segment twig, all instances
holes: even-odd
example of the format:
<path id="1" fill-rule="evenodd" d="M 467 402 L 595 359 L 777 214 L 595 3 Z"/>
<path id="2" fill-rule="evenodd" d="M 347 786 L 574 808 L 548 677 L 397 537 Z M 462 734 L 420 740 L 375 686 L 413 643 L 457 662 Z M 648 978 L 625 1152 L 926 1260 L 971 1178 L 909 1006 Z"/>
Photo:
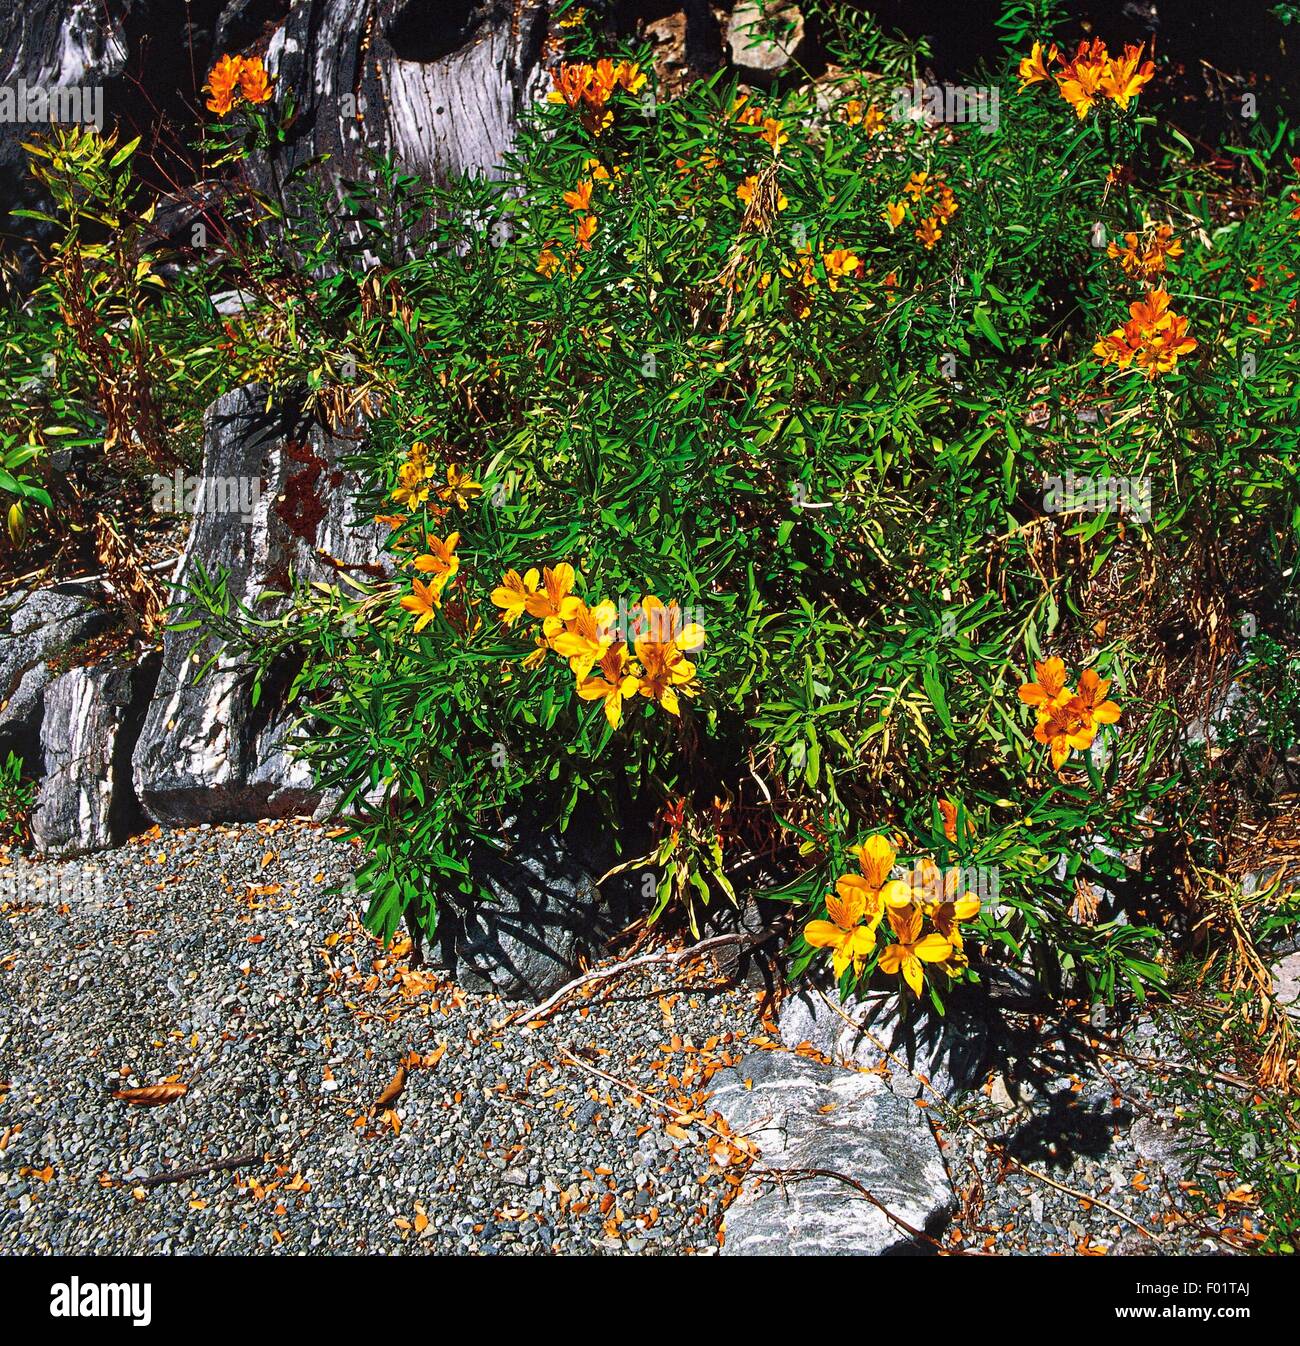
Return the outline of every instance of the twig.
<path id="1" fill-rule="evenodd" d="M 567 983 L 534 1008 L 517 1010 L 492 1026 L 496 1032 L 522 1018 L 529 1022 L 523 1031 L 528 1033 L 532 1024 L 550 1014 L 566 996 L 585 985 L 591 985 L 620 976 L 631 970 L 656 963 L 679 962 L 726 945 L 742 943 L 746 938 L 743 934 L 731 933 L 712 937 L 682 950 L 646 954 L 588 972 Z"/>
<path id="2" fill-rule="evenodd" d="M 151 1188 L 170 1183 L 181 1182 L 206 1175 L 210 1173 L 221 1172 L 275 1161 L 260 1154 L 249 1153 L 241 1155 L 151 1175 L 139 1181 L 138 1187 Z"/>

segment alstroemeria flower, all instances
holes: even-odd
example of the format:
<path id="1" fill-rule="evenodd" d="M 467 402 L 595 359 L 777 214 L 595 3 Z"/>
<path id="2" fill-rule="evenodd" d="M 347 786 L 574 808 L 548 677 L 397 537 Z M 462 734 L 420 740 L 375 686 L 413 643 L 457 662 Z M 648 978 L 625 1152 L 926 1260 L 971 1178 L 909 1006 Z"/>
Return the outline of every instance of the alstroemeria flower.
<path id="1" fill-rule="evenodd" d="M 455 463 L 447 465 L 446 485 L 438 489 L 438 498 L 447 503 L 453 503 L 463 511 L 468 509 L 469 501 L 482 493 L 482 485 L 475 481 Z"/>
<path id="2" fill-rule="evenodd" d="M 1051 657 L 1044 661 L 1035 661 L 1034 668 L 1037 681 L 1022 685 L 1019 689 L 1019 698 L 1025 704 L 1037 707 L 1040 722 L 1054 708 L 1065 705 L 1073 694 L 1065 685 L 1066 670 L 1063 661 L 1058 657 Z"/>
<path id="3" fill-rule="evenodd" d="M 1076 705 L 1075 699 L 1071 698 L 1070 703 L 1052 708 L 1047 717 L 1039 719 L 1034 731 L 1036 741 L 1050 746 L 1053 769 L 1059 770 L 1070 755 L 1072 750 L 1086 750 L 1091 746 L 1096 734 L 1096 727 L 1088 724 L 1083 713 Z"/>
<path id="4" fill-rule="evenodd" d="M 690 685 L 695 675 L 695 666 L 687 660 L 676 645 L 638 639 L 634 644 L 636 655 L 643 668 L 638 687 L 639 693 L 653 700 L 669 713 L 675 715 L 680 715 L 679 690 L 685 695 L 694 695 Z"/>
<path id="5" fill-rule="evenodd" d="M 459 559 L 454 553 L 460 537 L 458 532 L 452 532 L 444 541 L 431 534 L 425 536 L 429 552 L 416 557 L 413 564 L 416 570 L 424 574 L 432 574 L 439 589 L 443 588 L 459 568 Z"/>
<path id="6" fill-rule="evenodd" d="M 1121 709 L 1117 703 L 1106 699 L 1111 684 L 1110 680 L 1101 680 L 1094 669 L 1086 669 L 1080 674 L 1078 692 L 1073 704 L 1080 710 L 1087 726 L 1103 725 L 1115 723 L 1121 715 Z"/>
<path id="7" fill-rule="evenodd" d="M 565 622 L 573 618 L 581 601 L 570 593 L 576 578 L 573 567 L 567 563 L 562 563 L 553 568 L 545 567 L 543 571 L 543 587 L 525 596 L 525 607 L 529 615 L 543 620 L 545 633 L 549 637 L 557 633 Z"/>
<path id="8" fill-rule="evenodd" d="M 888 202 L 882 210 L 881 215 L 892 232 L 902 223 L 906 216 L 908 206 L 903 202 Z"/>
<path id="9" fill-rule="evenodd" d="M 905 981 L 917 996 L 921 994 L 924 979 L 923 962 L 938 963 L 947 960 L 953 952 L 952 944 L 936 931 L 920 938 L 923 919 L 921 911 L 914 907 L 889 911 L 889 921 L 899 942 L 885 947 L 879 956 L 879 967 L 887 974 L 901 973 Z"/>
<path id="10" fill-rule="evenodd" d="M 606 717 L 612 728 L 617 729 L 621 723 L 624 700 L 636 694 L 639 683 L 625 645 L 619 642 L 610 646 L 601 657 L 599 664 L 600 675 L 589 677 L 579 682 L 577 690 L 583 700 L 602 700 Z"/>
<path id="11" fill-rule="evenodd" d="M 412 581 L 413 593 L 400 598 L 400 606 L 415 615 L 414 631 L 419 632 L 432 620 L 441 603 L 441 585 L 436 582 L 432 585 L 426 585 L 417 578 Z"/>
<path id="12" fill-rule="evenodd" d="M 522 578 L 515 569 L 506 570 L 501 583 L 490 595 L 491 601 L 502 610 L 501 619 L 504 625 L 511 626 L 517 621 L 526 609 L 529 598 L 537 594 L 539 574 L 536 568 L 530 568 Z"/>
<path id="13" fill-rule="evenodd" d="M 852 964 L 856 974 L 860 975 L 865 961 L 876 946 L 876 930 L 880 917 L 878 913 L 865 925 L 859 924 L 866 914 L 860 889 L 843 886 L 842 879 L 835 892 L 826 894 L 826 909 L 830 920 L 812 920 L 803 929 L 804 940 L 813 947 L 829 948 L 833 950 L 832 964 L 836 980 Z"/>
<path id="14" fill-rule="evenodd" d="M 211 96 L 206 100 L 206 107 L 219 116 L 227 116 L 234 104 L 244 62 L 241 56 L 223 55 L 211 69 L 205 88 Z"/>
<path id="15" fill-rule="evenodd" d="M 1123 56 L 1117 56 L 1109 62 L 1101 80 L 1100 90 L 1123 110 L 1127 109 L 1130 99 L 1137 96 L 1154 75 L 1155 67 L 1152 61 L 1141 62 L 1144 44 L 1126 44 Z"/>
<path id="16" fill-rule="evenodd" d="M 391 493 L 392 499 L 407 506 L 409 510 L 414 510 L 427 500 L 429 493 L 429 484 L 424 468 L 410 461 L 401 464 L 398 470 L 398 484 Z"/>
<path id="17" fill-rule="evenodd" d="M 611 624 L 617 615 L 615 605 L 607 600 L 591 608 L 580 600 L 575 600 L 576 605 L 572 610 L 572 615 L 564 620 L 564 630 L 553 633 L 549 632 L 551 647 L 555 652 L 568 660 L 571 669 L 580 682 L 588 676 L 592 667 L 612 644 Z"/>
<path id="18" fill-rule="evenodd" d="M 243 59 L 239 75 L 240 88 L 244 99 L 253 104 L 261 104 L 270 100 L 272 93 L 270 78 L 260 57 L 252 57 Z"/>
<path id="19" fill-rule="evenodd" d="M 864 898 L 867 910 L 883 911 L 885 907 L 899 907 L 911 904 L 912 894 L 908 884 L 901 880 L 890 880 L 897 853 L 894 846 L 883 836 L 873 835 L 860 845 L 850 848 L 850 852 L 857 858 L 862 874 L 861 879 L 851 875 L 845 878 L 864 887 Z"/>
<path id="20" fill-rule="evenodd" d="M 590 211 L 593 188 L 593 182 L 590 178 L 579 182 L 576 188 L 563 192 L 563 201 L 574 211 L 585 214 Z"/>
<path id="21" fill-rule="evenodd" d="M 1020 83 L 1019 93 L 1032 84 L 1048 81 L 1051 77 L 1047 65 L 1058 60 L 1059 52 L 1055 45 L 1051 45 L 1045 55 L 1041 42 L 1034 41 L 1030 55 L 1021 59 L 1018 68 Z"/>

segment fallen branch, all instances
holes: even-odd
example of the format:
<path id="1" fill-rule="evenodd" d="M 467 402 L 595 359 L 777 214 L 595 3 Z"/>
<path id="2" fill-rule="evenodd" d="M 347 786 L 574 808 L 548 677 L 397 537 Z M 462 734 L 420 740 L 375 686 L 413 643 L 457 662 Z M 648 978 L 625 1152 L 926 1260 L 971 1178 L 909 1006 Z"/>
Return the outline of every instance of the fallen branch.
<path id="1" fill-rule="evenodd" d="M 261 1154 L 250 1153 L 151 1175 L 141 1180 L 136 1185 L 145 1188 L 151 1188 L 170 1183 L 182 1182 L 194 1178 L 203 1177 L 210 1173 L 229 1171 L 244 1167 L 274 1162 Z"/>
<path id="2" fill-rule="evenodd" d="M 567 983 L 534 1008 L 517 1010 L 492 1026 L 495 1032 L 523 1018 L 528 1022 L 523 1032 L 530 1031 L 535 1022 L 544 1018 L 554 1011 L 566 997 L 584 986 L 597 984 L 623 975 L 638 968 L 654 964 L 680 962 L 720 947 L 741 943 L 745 940 L 745 935 L 732 933 L 709 938 L 685 949 L 640 955 L 615 964 L 588 972 Z"/>

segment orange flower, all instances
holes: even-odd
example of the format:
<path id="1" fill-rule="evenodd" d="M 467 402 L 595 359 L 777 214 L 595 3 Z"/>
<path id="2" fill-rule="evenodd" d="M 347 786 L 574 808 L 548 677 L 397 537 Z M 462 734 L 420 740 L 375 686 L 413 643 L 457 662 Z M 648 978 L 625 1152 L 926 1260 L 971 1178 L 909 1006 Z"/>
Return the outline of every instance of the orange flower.
<path id="1" fill-rule="evenodd" d="M 204 87 L 210 95 L 206 102 L 207 109 L 223 117 L 230 112 L 238 95 L 237 91 L 243 67 L 243 57 L 228 55 L 223 55 L 212 68 Z"/>
<path id="2" fill-rule="evenodd" d="M 862 873 L 861 877 L 847 874 L 840 882 L 856 887 L 862 891 L 865 911 L 879 916 L 887 907 L 907 906 L 913 899 L 908 883 L 889 878 L 896 859 L 896 849 L 887 838 L 875 834 L 861 844 L 850 849 L 857 859 Z"/>
<path id="3" fill-rule="evenodd" d="M 574 211 L 585 214 L 589 212 L 592 198 L 593 184 L 592 179 L 583 179 L 575 189 L 564 192 L 563 197 L 564 202 Z"/>
<path id="4" fill-rule="evenodd" d="M 862 264 L 859 258 L 850 250 L 843 248 L 837 248 L 823 254 L 822 260 L 827 276 L 829 289 L 836 290 L 840 278 L 857 275 Z"/>
<path id="5" fill-rule="evenodd" d="M 417 619 L 413 628 L 415 632 L 421 631 L 433 618 L 441 603 L 441 585 L 436 582 L 432 585 L 426 585 L 418 579 L 412 579 L 413 593 L 400 598 L 400 606 L 416 615 Z"/>
<path id="6" fill-rule="evenodd" d="M 535 272 L 550 280 L 556 273 L 561 263 L 559 255 L 549 246 L 545 246 L 539 256 Z"/>
<path id="7" fill-rule="evenodd" d="M 1126 44 L 1123 55 L 1112 59 L 1103 73 L 1100 86 L 1102 91 L 1123 110 L 1127 109 L 1130 99 L 1137 96 L 1154 75 L 1155 66 L 1152 61 L 1141 62 L 1143 44 Z"/>
<path id="8" fill-rule="evenodd" d="M 569 661 L 571 670 L 580 682 L 588 677 L 593 665 L 601 659 L 612 643 L 611 625 L 616 615 L 616 609 L 611 602 L 603 602 L 590 609 L 580 599 L 574 599 L 569 616 L 564 619 L 564 631 L 548 631 L 551 647 L 558 654 Z"/>
<path id="9" fill-rule="evenodd" d="M 932 250 L 940 240 L 943 232 L 935 216 L 929 216 L 915 231 L 915 237 L 924 244 L 926 250 Z"/>
<path id="10" fill-rule="evenodd" d="M 459 532 L 451 532 L 444 541 L 431 534 L 426 536 L 429 553 L 417 556 L 414 561 L 414 568 L 421 573 L 435 575 L 434 584 L 439 591 L 446 585 L 459 568 L 459 559 L 454 553 L 459 540 Z"/>
<path id="11" fill-rule="evenodd" d="M 590 250 L 591 240 L 597 231 L 598 223 L 596 215 L 588 214 L 579 222 L 574 231 L 575 241 L 581 250 Z"/>
<path id="12" fill-rule="evenodd" d="M 1065 705 L 1073 694 L 1065 685 L 1065 665 L 1059 657 L 1051 657 L 1044 661 L 1036 661 L 1034 666 L 1036 681 L 1022 685 L 1018 693 L 1022 703 L 1038 707 L 1040 716 L 1057 707 Z"/>
<path id="13" fill-rule="evenodd" d="M 243 97 L 252 104 L 262 104 L 268 102 L 272 96 L 270 78 L 260 57 L 251 57 L 243 60 L 239 76 L 240 86 Z"/>
<path id="14" fill-rule="evenodd" d="M 1030 56 L 1020 59 L 1018 71 L 1020 78 L 1020 93 L 1032 84 L 1049 81 L 1050 77 L 1047 65 L 1058 60 L 1059 54 L 1056 44 L 1051 45 L 1045 56 L 1041 42 L 1034 41 Z"/>
<path id="15" fill-rule="evenodd" d="M 901 974 L 908 985 L 919 998 L 924 978 L 922 963 L 927 962 L 936 963 L 946 961 L 953 952 L 953 945 L 936 931 L 920 938 L 923 919 L 921 911 L 913 907 L 889 912 L 889 920 L 898 941 L 882 950 L 878 966 L 887 974 Z"/>
<path id="16" fill-rule="evenodd" d="M 929 174 L 923 170 L 911 174 L 908 182 L 903 190 L 917 202 L 929 195 L 934 190 L 929 181 Z"/>
<path id="17" fill-rule="evenodd" d="M 1088 115 L 1102 90 L 1102 83 L 1111 65 L 1104 41 L 1095 37 L 1091 42 L 1081 42 L 1074 59 L 1055 77 L 1061 94 L 1071 105 L 1080 121 Z"/>
<path id="18" fill-rule="evenodd" d="M 788 142 L 789 136 L 783 129 L 783 124 L 780 120 L 769 118 L 764 118 L 762 126 L 761 138 L 767 142 L 774 151 L 779 151 L 780 146 Z"/>
<path id="19" fill-rule="evenodd" d="M 1137 233 L 1129 232 L 1124 235 L 1124 248 L 1120 247 L 1114 240 L 1109 243 L 1107 253 L 1110 258 L 1119 260 L 1125 273 L 1134 279 L 1148 280 L 1166 271 L 1168 259 L 1180 257 L 1183 253 L 1182 243 L 1174 237 L 1172 227 L 1166 224 L 1158 227 L 1149 241 L 1141 242 Z"/>
<path id="20" fill-rule="evenodd" d="M 882 210 L 882 216 L 892 232 L 901 224 L 907 214 L 907 204 L 902 202 L 888 202 Z"/>
<path id="21" fill-rule="evenodd" d="M 1074 749 L 1085 750 L 1091 746 L 1096 734 L 1095 726 L 1089 726 L 1075 699 L 1071 698 L 1067 704 L 1052 708 L 1046 717 L 1041 717 L 1033 732 L 1036 741 L 1050 746 L 1052 766 L 1058 771 Z"/>
<path id="22" fill-rule="evenodd" d="M 1081 712 L 1086 726 L 1094 727 L 1117 722 L 1122 712 L 1117 703 L 1106 699 L 1111 684 L 1109 680 L 1101 680 L 1094 669 L 1086 669 L 1080 675 L 1078 693 L 1072 704 Z"/>

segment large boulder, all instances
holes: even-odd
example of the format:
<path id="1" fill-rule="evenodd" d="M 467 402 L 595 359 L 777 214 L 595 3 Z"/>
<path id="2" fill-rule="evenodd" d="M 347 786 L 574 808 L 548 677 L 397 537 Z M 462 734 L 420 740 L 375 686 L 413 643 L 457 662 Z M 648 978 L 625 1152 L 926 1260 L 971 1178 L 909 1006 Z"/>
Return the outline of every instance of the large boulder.
<path id="1" fill-rule="evenodd" d="M 51 663 L 65 657 L 75 657 L 76 648 L 109 624 L 111 616 L 87 597 L 50 590 L 13 593 L 0 601 L 0 756 L 13 750 L 30 766 L 39 759 L 40 731 L 46 691 L 58 675 Z"/>
<path id="2" fill-rule="evenodd" d="M 926 1245 L 903 1226 L 934 1236 L 949 1218 L 956 1204 L 940 1151 L 920 1109 L 894 1094 L 878 1076 L 819 1062 L 797 1054 L 767 1051 L 752 1054 L 713 1079 L 710 1105 L 725 1118 L 731 1130 L 757 1143 L 761 1162 L 751 1172 L 725 1217 L 723 1255 L 885 1255 L 926 1251 Z M 897 1224 L 851 1183 L 866 1189 L 897 1218 Z"/>
<path id="3" fill-rule="evenodd" d="M 61 855 L 76 855 L 118 844 L 129 836 L 140 819 L 132 782 L 131 751 L 157 671 L 156 655 L 135 664 L 112 662 L 71 669 L 52 682 L 45 692 L 45 711 L 41 732 L 44 773 L 31 823 L 32 842 L 38 851 Z"/>
<path id="4" fill-rule="evenodd" d="M 191 492 L 195 518 L 173 583 L 181 592 L 194 583 L 201 570 L 211 577 L 224 570 L 231 602 L 252 605 L 265 590 L 285 592 L 296 582 L 337 582 L 339 569 L 373 577 L 382 573 L 381 529 L 372 523 L 350 527 L 355 481 L 342 465 L 351 443 L 287 411 L 265 411 L 266 389 L 255 385 L 233 391 L 216 400 L 205 416 L 204 458 L 198 488 Z M 208 647 L 194 632 L 165 632 L 161 673 L 133 756 L 136 793 L 148 817 L 166 825 L 307 813 L 320 801 L 306 768 L 289 752 L 293 712 L 283 698 L 292 670 L 280 670 L 253 705 L 251 671 L 225 654 L 200 678 Z M 277 609 L 259 602 L 259 614 L 271 616 Z"/>

